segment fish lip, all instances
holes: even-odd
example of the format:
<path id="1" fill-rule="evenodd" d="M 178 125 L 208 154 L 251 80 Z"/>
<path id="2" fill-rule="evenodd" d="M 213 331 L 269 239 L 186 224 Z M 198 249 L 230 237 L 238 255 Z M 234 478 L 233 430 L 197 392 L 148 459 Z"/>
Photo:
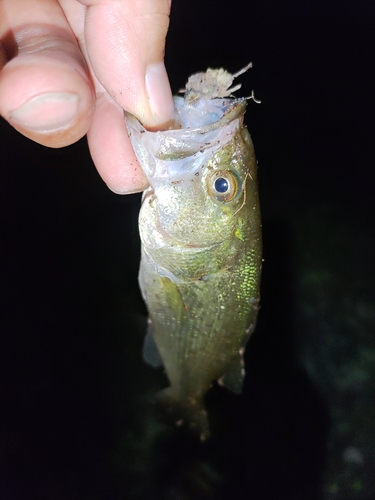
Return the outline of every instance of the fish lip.
<path id="1" fill-rule="evenodd" d="M 203 245 L 191 243 L 182 242 L 177 240 L 173 240 L 176 241 L 179 246 L 172 247 L 172 250 L 181 251 L 182 248 L 192 253 L 207 252 L 205 251 L 210 250 L 218 246 L 224 242 L 222 241 L 221 241 L 205 245 Z"/>
<path id="2" fill-rule="evenodd" d="M 141 199 L 141 205 L 143 205 L 143 204 L 147 198 L 151 196 L 155 193 L 154 189 L 152 185 L 151 185 L 143 191 Z"/>

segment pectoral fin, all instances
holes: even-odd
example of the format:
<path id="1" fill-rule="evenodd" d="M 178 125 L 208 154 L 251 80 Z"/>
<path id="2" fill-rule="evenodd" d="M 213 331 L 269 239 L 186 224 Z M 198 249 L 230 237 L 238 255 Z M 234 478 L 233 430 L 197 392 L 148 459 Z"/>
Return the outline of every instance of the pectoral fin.
<path id="1" fill-rule="evenodd" d="M 183 321 L 186 317 L 186 313 L 187 309 L 182 297 L 180 290 L 176 284 L 172 280 L 167 277 L 161 277 L 161 283 L 166 299 L 168 306 L 171 310 L 173 312 L 173 316 L 179 321 Z"/>
<path id="2" fill-rule="evenodd" d="M 223 385 L 236 394 L 240 394 L 242 390 L 243 381 L 245 374 L 244 362 L 243 357 L 244 349 L 240 349 L 238 356 L 234 359 L 226 373 L 218 380 L 219 385 Z"/>

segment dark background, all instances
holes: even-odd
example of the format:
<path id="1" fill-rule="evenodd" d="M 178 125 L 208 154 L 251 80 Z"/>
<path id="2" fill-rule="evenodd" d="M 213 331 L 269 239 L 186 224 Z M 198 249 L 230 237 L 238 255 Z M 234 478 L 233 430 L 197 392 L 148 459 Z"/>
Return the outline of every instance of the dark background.
<path id="1" fill-rule="evenodd" d="M 174 93 L 183 86 L 190 73 L 221 66 L 234 73 L 252 60 L 254 68 L 241 77 L 241 95 L 250 95 L 252 88 L 262 104 L 249 103 L 246 119 L 258 156 L 264 239 L 264 267 L 261 310 L 257 329 L 249 343 L 246 355 L 247 378 L 240 398 L 214 386 L 207 397 L 213 437 L 203 445 L 183 430 L 168 428 L 154 418 L 149 400 L 166 383 L 162 373 L 145 366 L 140 356 L 147 315 L 137 287 L 139 252 L 137 219 L 141 195 L 119 196 L 109 191 L 93 168 L 85 140 L 62 150 L 50 150 L 26 140 L 1 120 L 0 237 L 0 500 L 238 499 L 271 500 L 369 500 L 375 498 L 375 445 L 374 231 L 373 172 L 374 2 L 239 0 L 226 4 L 212 0 L 174 1 L 166 52 L 166 63 Z"/>

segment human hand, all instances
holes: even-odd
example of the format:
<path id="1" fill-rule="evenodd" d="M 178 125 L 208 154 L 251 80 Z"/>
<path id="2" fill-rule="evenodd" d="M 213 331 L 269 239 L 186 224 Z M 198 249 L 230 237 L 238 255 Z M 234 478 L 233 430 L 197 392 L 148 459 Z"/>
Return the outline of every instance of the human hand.
<path id="1" fill-rule="evenodd" d="M 169 24 L 170 0 L 0 0 L 0 114 L 16 129 L 24 135 L 43 145 L 57 148 L 72 144 L 87 133 L 90 151 L 94 162 L 105 183 L 115 192 L 124 194 L 143 190 L 147 185 L 147 181 L 136 159 L 127 134 L 123 110 L 133 113 L 147 128 L 158 129 L 172 120 L 173 104 L 171 92 L 163 61 L 165 40 Z"/>

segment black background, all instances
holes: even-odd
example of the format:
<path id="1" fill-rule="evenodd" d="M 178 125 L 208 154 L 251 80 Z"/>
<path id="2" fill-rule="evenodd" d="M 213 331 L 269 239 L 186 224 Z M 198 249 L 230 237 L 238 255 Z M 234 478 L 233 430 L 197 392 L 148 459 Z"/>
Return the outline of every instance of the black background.
<path id="1" fill-rule="evenodd" d="M 341 453 L 334 410 L 351 411 L 350 397 L 339 403 L 338 375 L 341 359 L 351 358 L 351 345 L 374 349 L 373 335 L 361 338 L 362 322 L 350 327 L 359 296 L 366 307 L 367 329 L 371 334 L 373 286 L 373 179 L 374 6 L 372 2 L 237 0 L 227 4 L 212 0 L 174 1 L 166 52 L 166 65 L 174 92 L 183 87 L 188 76 L 209 67 L 223 67 L 234 73 L 252 60 L 254 67 L 241 77 L 241 95 L 249 95 L 253 89 L 261 104 L 249 103 L 246 119 L 258 155 L 265 256 L 259 324 L 246 353 L 247 376 L 243 396 L 236 397 L 216 387 L 207 396 L 213 438 L 206 444 L 199 443 L 183 430 L 168 429 L 154 419 L 148 402 L 151 395 L 166 383 L 162 374 L 142 364 L 141 349 L 147 316 L 137 286 L 139 247 L 137 224 L 140 195 L 118 196 L 108 190 L 92 165 L 85 140 L 62 150 L 50 150 L 26 140 L 1 120 L 0 237 L 0 336 L 0 500 L 218 499 L 237 498 L 305 500 L 329 498 L 366 500 L 374 498 L 373 456 L 358 472 L 362 483 L 342 482 Z M 367 391 L 356 392 L 364 408 L 371 408 Z M 374 437 L 365 433 L 374 411 L 362 425 L 365 442 Z"/>

